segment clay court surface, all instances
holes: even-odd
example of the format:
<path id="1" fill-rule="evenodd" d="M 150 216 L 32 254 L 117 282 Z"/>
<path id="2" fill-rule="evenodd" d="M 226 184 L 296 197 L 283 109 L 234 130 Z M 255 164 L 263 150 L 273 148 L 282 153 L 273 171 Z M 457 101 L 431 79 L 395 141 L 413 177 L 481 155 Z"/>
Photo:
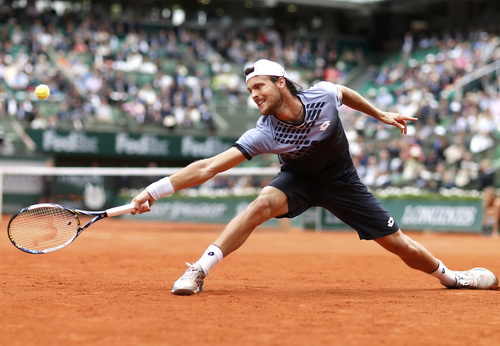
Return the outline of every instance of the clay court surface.
<path id="1" fill-rule="evenodd" d="M 446 290 L 433 278 L 408 268 L 396 257 L 386 252 L 374 242 L 360 241 L 354 232 L 307 232 L 296 230 L 258 229 L 241 249 L 224 259 L 206 279 L 204 292 L 190 297 L 175 296 L 170 293 L 171 284 L 187 269 L 184 262 L 197 260 L 205 248 L 214 240 L 222 226 L 178 224 L 112 219 L 100 221 L 86 231 L 76 241 L 60 251 L 43 255 L 31 255 L 20 251 L 10 244 L 6 232 L 8 218 L 4 217 L 1 225 L 0 298 L 0 345 L 7 345 L 278 345 L 500 345 L 500 291 Z M 500 240 L 473 235 L 430 233 L 407 233 L 423 244 L 451 268 L 461 270 L 482 265 L 500 274 Z"/>

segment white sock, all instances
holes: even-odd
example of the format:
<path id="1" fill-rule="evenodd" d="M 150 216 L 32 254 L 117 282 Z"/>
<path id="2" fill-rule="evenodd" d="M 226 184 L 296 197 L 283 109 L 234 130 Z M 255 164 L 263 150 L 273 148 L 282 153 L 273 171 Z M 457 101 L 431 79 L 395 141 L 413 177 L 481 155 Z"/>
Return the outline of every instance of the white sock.
<path id="1" fill-rule="evenodd" d="M 204 271 L 207 276 L 212 267 L 216 265 L 223 258 L 223 254 L 220 248 L 213 244 L 209 246 L 205 252 L 201 257 L 196 263 L 200 265 Z"/>
<path id="2" fill-rule="evenodd" d="M 433 272 L 429 274 L 437 278 L 443 285 L 448 286 L 454 286 L 456 283 L 455 272 L 451 270 L 450 270 L 439 260 L 438 259 L 439 266 L 438 264 L 438 268 Z"/>

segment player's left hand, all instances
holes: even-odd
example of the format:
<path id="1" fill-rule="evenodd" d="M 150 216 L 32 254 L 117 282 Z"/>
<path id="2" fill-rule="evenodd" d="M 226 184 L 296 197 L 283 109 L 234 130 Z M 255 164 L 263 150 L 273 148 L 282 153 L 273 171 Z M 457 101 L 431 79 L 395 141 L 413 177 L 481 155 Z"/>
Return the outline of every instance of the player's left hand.
<path id="1" fill-rule="evenodd" d="M 396 127 L 404 134 L 406 135 L 407 133 L 407 121 L 417 121 L 418 119 L 419 118 L 404 116 L 399 113 L 391 112 L 383 112 L 383 114 L 380 120 L 385 123 Z"/>

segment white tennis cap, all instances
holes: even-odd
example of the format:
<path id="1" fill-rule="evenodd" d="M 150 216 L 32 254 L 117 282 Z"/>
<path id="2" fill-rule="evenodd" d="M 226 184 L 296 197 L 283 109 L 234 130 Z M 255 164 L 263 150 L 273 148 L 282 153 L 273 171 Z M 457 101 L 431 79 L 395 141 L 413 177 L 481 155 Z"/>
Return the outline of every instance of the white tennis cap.
<path id="1" fill-rule="evenodd" d="M 266 59 L 261 59 L 254 63 L 253 68 L 254 66 L 254 71 L 246 76 L 246 82 L 253 77 L 262 75 L 271 76 L 283 77 L 290 81 L 296 88 L 298 92 L 304 88 L 301 85 L 289 79 L 288 75 L 284 67 L 277 63 Z"/>

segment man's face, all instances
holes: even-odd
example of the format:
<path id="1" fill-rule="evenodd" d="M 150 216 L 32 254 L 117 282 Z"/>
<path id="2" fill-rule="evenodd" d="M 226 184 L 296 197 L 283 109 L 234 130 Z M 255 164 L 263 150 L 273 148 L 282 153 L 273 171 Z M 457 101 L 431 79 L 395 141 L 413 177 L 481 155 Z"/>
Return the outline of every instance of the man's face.
<path id="1" fill-rule="evenodd" d="M 262 115 L 271 115 L 276 114 L 276 112 L 282 105 L 283 100 L 282 97 L 281 92 L 286 83 L 282 77 L 276 83 L 272 82 L 269 76 L 255 76 L 247 81 L 247 88 L 250 93 L 253 100 L 257 105 Z"/>

